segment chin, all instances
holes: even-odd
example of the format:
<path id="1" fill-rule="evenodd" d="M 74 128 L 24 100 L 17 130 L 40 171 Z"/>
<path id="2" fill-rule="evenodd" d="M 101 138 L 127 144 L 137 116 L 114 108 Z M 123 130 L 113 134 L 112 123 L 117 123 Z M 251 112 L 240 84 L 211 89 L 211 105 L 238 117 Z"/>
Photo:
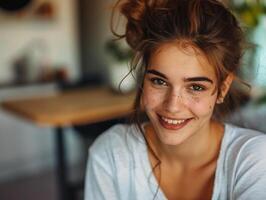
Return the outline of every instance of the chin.
<path id="1" fill-rule="evenodd" d="M 185 142 L 188 137 L 188 132 L 174 131 L 160 130 L 156 129 L 158 130 L 155 130 L 155 135 L 156 133 L 158 137 L 160 141 L 160 142 L 166 145 L 177 146 L 175 145 L 180 145 Z"/>

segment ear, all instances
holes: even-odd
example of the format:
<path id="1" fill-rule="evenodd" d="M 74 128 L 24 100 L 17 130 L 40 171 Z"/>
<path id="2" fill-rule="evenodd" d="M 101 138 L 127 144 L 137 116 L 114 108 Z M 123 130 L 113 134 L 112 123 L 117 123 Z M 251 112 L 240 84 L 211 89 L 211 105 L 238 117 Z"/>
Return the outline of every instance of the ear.
<path id="1" fill-rule="evenodd" d="M 219 104 L 223 103 L 224 99 L 228 92 L 233 81 L 235 77 L 234 74 L 230 73 L 223 82 L 223 84 L 221 86 L 220 91 L 221 91 L 219 96 L 217 98 L 216 103 Z"/>

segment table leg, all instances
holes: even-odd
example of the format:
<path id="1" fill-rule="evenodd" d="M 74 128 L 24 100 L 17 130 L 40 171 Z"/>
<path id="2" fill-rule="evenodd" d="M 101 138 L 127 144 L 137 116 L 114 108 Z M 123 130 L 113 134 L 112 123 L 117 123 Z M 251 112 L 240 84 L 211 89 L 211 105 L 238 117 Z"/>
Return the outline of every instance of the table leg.
<path id="1" fill-rule="evenodd" d="M 66 157 L 64 140 L 63 129 L 62 127 L 57 127 L 56 130 L 55 138 L 56 144 L 56 165 L 57 178 L 58 190 L 58 194 L 59 200 L 67 200 L 68 198 L 68 194 L 67 175 L 67 170 Z"/>

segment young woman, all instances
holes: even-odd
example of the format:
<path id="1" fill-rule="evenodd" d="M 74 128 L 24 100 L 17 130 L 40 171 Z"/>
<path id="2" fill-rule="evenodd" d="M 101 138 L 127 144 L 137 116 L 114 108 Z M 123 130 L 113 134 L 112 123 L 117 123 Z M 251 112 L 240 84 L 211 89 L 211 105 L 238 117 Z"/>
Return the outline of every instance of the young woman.
<path id="1" fill-rule="evenodd" d="M 216 0 L 124 0 L 119 2 L 120 12 L 128 19 L 124 37 L 135 52 L 135 62 L 132 66 L 133 70 L 138 68 L 140 73 L 140 84 L 135 104 L 136 117 L 140 110 L 144 110 L 149 120 L 145 123 L 139 124 L 138 119 L 134 125 L 116 125 L 100 136 L 90 148 L 86 179 L 85 200 L 150 200 L 154 199 L 185 200 L 239 200 L 250 199 L 259 200 L 266 199 L 266 135 L 257 131 L 241 128 L 221 121 L 221 116 L 227 112 L 226 108 L 234 107 L 234 96 L 238 94 L 236 88 L 231 85 L 236 79 L 236 73 L 239 69 L 242 54 L 243 34 L 236 19 L 222 3 Z"/>

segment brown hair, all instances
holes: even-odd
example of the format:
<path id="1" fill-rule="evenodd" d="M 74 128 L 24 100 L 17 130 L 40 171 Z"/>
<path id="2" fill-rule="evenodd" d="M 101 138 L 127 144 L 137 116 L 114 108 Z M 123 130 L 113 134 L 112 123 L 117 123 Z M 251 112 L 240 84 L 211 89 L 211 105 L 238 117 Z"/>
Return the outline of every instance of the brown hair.
<path id="1" fill-rule="evenodd" d="M 135 102 L 135 116 L 138 116 L 140 112 L 140 101 L 142 93 L 142 86 L 145 71 L 152 53 L 158 49 L 161 44 L 178 41 L 184 44 L 188 44 L 200 51 L 204 53 L 210 64 L 214 67 L 217 79 L 217 84 L 218 96 L 220 93 L 220 87 L 229 73 L 236 74 L 239 69 L 241 60 L 243 53 L 244 35 L 235 17 L 224 4 L 217 0 L 119 0 L 117 4 L 121 14 L 127 19 L 126 29 L 124 35 L 119 35 L 115 33 L 119 38 L 125 38 L 128 43 L 135 52 L 135 56 L 131 63 L 132 70 L 139 70 L 140 80 L 140 84 Z M 239 87 L 232 86 L 222 104 L 217 105 L 214 111 L 214 117 L 221 118 L 237 106 L 239 92 Z M 137 122 L 140 128 L 140 122 Z"/>
<path id="2" fill-rule="evenodd" d="M 143 77 L 151 55 L 162 44 L 174 41 L 178 41 L 192 46 L 204 53 L 210 64 L 214 67 L 217 79 L 218 96 L 220 93 L 220 87 L 229 73 L 236 74 L 239 69 L 241 58 L 243 54 L 244 35 L 234 15 L 226 8 L 224 4 L 216 0 L 119 0 L 116 5 L 127 20 L 125 34 L 119 35 L 113 31 L 114 34 L 120 38 L 125 38 L 128 43 L 135 52 L 135 56 L 131 64 L 131 70 L 138 70 L 140 85 L 135 103 L 135 110 L 139 113 L 140 105 L 140 99 L 142 92 Z M 232 86 L 224 100 L 225 103 L 215 106 L 214 117 L 219 119 L 225 116 L 237 107 L 239 101 L 243 97 L 243 93 L 239 91 L 239 88 Z M 248 85 L 239 79 L 242 84 Z"/>

